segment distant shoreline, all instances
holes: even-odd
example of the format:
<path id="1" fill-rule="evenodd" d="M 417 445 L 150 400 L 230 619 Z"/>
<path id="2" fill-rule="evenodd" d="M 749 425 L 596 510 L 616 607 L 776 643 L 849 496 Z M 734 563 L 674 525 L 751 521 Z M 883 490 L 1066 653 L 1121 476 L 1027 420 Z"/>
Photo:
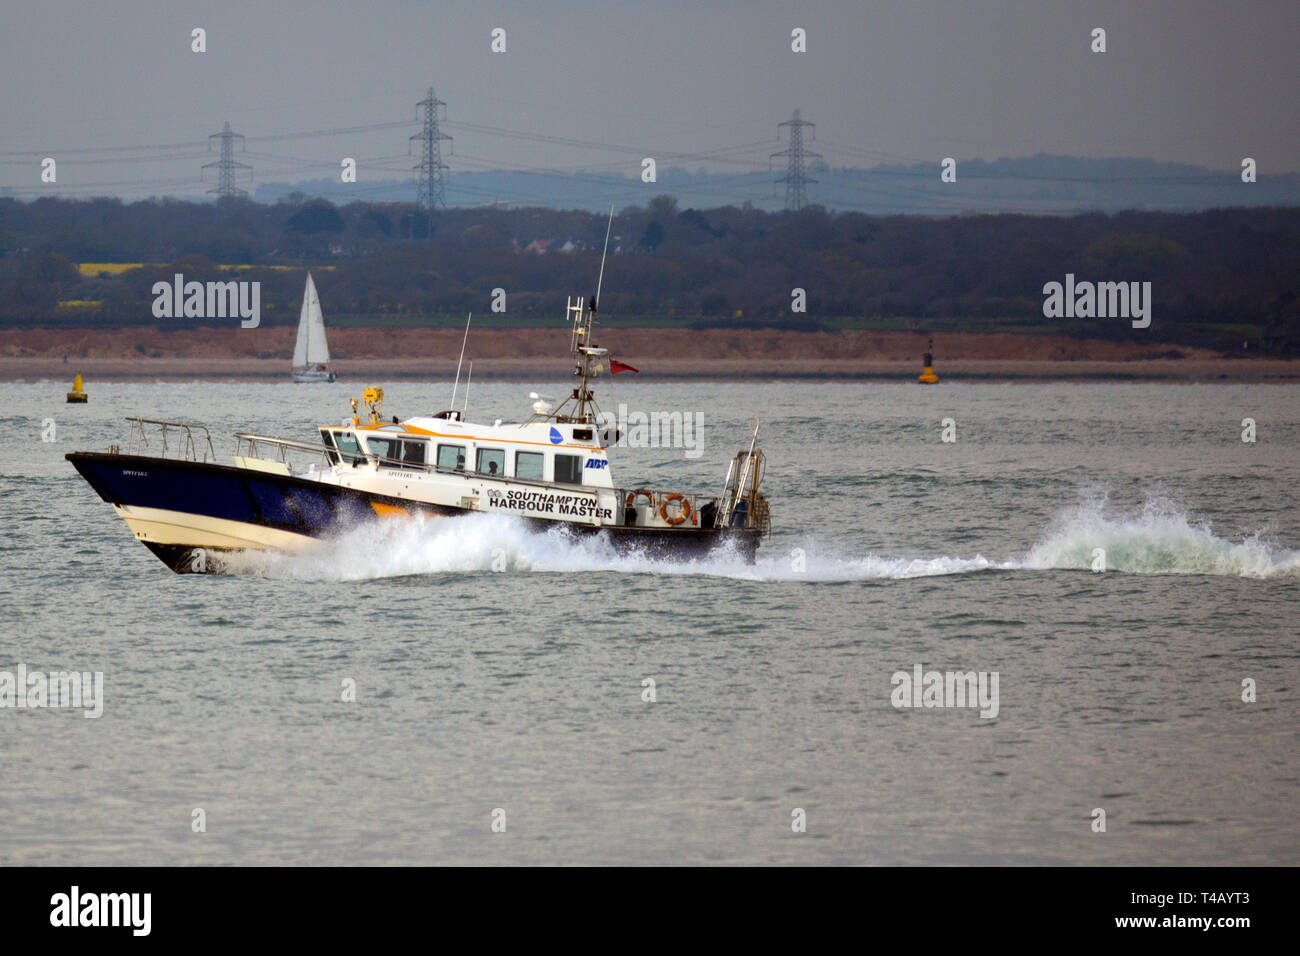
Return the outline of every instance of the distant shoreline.
<path id="1" fill-rule="evenodd" d="M 641 370 L 639 375 L 624 373 L 617 381 L 806 379 L 856 381 L 915 381 L 929 337 L 905 331 L 796 332 L 776 329 L 719 330 L 605 328 L 597 339 L 613 356 Z M 96 381 L 288 381 L 295 328 L 196 328 L 165 331 L 146 327 L 120 329 L 0 329 L 0 381 L 70 380 L 79 372 L 90 386 Z M 1229 358 L 1208 350 L 1158 343 L 1071 339 L 1059 336 L 963 332 L 935 335 L 934 366 L 942 382 L 1053 381 L 1300 382 L 1300 360 L 1269 358 Z M 462 331 L 448 328 L 341 328 L 328 331 L 341 382 L 378 385 L 389 380 L 447 380 L 455 375 Z M 495 329 L 472 329 L 466 357 L 474 360 L 473 380 L 564 381 L 571 375 L 569 331 L 565 328 Z"/>
<path id="2" fill-rule="evenodd" d="M 1126 362 L 967 360 L 937 367 L 941 382 L 1035 382 L 1058 381 L 1288 383 L 1300 382 L 1300 361 L 1268 359 L 1222 360 L 1159 360 Z M 63 381 L 80 372 L 89 387 L 95 382 L 211 381 L 290 382 L 289 367 L 284 360 L 234 359 L 85 359 L 65 365 L 60 361 L 36 358 L 0 358 L 0 381 Z M 712 362 L 674 361 L 660 364 L 653 374 L 621 375 L 618 382 L 706 380 L 721 381 L 804 380 L 821 381 L 883 381 L 914 382 L 920 370 L 914 363 L 791 360 L 763 362 L 720 360 Z M 341 382 L 360 386 L 400 380 L 448 381 L 455 376 L 455 363 L 442 360 L 361 360 L 338 363 Z M 554 382 L 566 380 L 571 368 L 563 362 L 505 359 L 474 365 L 473 380 Z"/>

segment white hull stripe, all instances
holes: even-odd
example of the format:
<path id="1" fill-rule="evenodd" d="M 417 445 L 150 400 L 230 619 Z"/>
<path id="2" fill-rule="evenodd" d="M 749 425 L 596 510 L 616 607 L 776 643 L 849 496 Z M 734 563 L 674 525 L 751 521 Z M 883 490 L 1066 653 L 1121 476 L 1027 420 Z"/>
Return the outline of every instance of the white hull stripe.
<path id="1" fill-rule="evenodd" d="M 164 545 L 214 548 L 299 551 L 317 544 L 318 539 L 302 534 L 260 525 L 176 511 L 135 506 L 113 505 L 114 509 L 123 519 L 138 540 Z"/>

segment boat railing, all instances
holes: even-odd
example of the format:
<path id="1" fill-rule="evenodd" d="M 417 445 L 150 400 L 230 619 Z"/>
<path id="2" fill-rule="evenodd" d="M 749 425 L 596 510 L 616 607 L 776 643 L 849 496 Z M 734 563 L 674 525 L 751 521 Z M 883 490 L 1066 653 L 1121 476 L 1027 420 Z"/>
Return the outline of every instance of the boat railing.
<path id="1" fill-rule="evenodd" d="M 762 536 L 771 536 L 771 521 L 770 506 L 765 496 L 757 492 L 752 496 L 751 509 L 751 520 Z"/>
<path id="2" fill-rule="evenodd" d="M 174 454 L 178 460 L 201 462 L 215 461 L 216 457 L 207 428 L 201 424 L 141 418 L 128 416 L 125 420 L 131 423 L 128 439 L 126 455 L 142 455 L 153 448 L 149 437 L 151 433 L 161 440 L 161 453 L 158 457 L 167 458 Z"/>
<path id="3" fill-rule="evenodd" d="M 763 452 L 756 445 L 759 427 L 759 419 L 753 418 L 749 423 L 752 434 L 748 449 L 739 451 L 729 466 L 715 522 L 717 528 L 741 526 L 758 529 L 763 535 L 770 534 L 770 509 L 766 500 L 758 491 L 765 467 Z"/>
<path id="4" fill-rule="evenodd" d="M 324 444 L 241 432 L 236 432 L 236 456 L 264 459 L 266 451 L 274 456 L 271 460 L 281 463 L 292 469 L 291 453 L 300 452 L 317 460 L 322 469 L 329 463 L 331 449 Z"/>

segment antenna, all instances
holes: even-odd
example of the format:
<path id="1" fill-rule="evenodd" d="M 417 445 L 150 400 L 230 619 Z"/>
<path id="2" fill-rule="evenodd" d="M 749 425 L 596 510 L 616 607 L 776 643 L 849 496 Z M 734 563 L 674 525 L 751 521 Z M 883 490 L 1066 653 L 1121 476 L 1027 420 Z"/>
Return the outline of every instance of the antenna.
<path id="1" fill-rule="evenodd" d="M 614 216 L 614 205 L 612 202 L 602 256 L 601 266 L 598 278 L 598 286 L 596 296 L 596 303 L 599 308 L 600 293 L 603 281 L 603 274 L 608 247 L 608 244 Z"/>
<path id="2" fill-rule="evenodd" d="M 450 406 L 454 410 L 456 394 L 458 389 L 459 378 L 461 367 L 464 357 L 465 347 L 472 317 L 472 312 L 470 312 L 468 317 L 465 331 L 462 343 L 462 348 L 458 362 L 457 373 Z"/>
<path id="3" fill-rule="evenodd" d="M 473 363 L 471 358 L 467 374 L 467 386 L 463 406 L 462 419 L 467 412 L 469 391 L 472 380 L 472 367 Z"/>

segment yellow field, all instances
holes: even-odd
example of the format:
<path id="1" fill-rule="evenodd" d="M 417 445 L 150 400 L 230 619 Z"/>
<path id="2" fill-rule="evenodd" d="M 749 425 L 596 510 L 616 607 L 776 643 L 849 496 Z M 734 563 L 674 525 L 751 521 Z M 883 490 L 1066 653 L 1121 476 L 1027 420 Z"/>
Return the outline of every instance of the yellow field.
<path id="1" fill-rule="evenodd" d="M 262 269 L 274 271 L 292 271 L 301 268 L 297 266 L 271 265 L 257 265 L 240 264 L 236 265 L 219 265 L 218 268 L 225 270 L 239 270 Z M 319 267 L 313 267 L 313 271 L 332 271 L 335 266 L 321 266 Z"/>
<path id="2" fill-rule="evenodd" d="M 162 263 L 79 263 L 78 268 L 80 275 L 88 277 L 97 277 L 103 274 L 117 275 L 147 266 L 153 268 L 161 268 L 167 265 Z M 238 271 L 254 269 L 261 269 L 273 271 L 292 271 L 302 268 L 297 266 L 275 265 L 222 264 L 217 267 L 224 271 Z M 331 271 L 336 267 L 332 265 L 312 267 L 314 271 Z"/>
<path id="3" fill-rule="evenodd" d="M 78 272 L 84 276 L 95 277 L 103 273 L 107 273 L 115 275 L 134 269 L 141 268 L 144 263 L 82 263 L 78 265 Z"/>
<path id="4" fill-rule="evenodd" d="M 57 304 L 58 309 L 77 310 L 89 310 L 99 308 L 102 304 L 102 300 L 60 300 Z"/>

